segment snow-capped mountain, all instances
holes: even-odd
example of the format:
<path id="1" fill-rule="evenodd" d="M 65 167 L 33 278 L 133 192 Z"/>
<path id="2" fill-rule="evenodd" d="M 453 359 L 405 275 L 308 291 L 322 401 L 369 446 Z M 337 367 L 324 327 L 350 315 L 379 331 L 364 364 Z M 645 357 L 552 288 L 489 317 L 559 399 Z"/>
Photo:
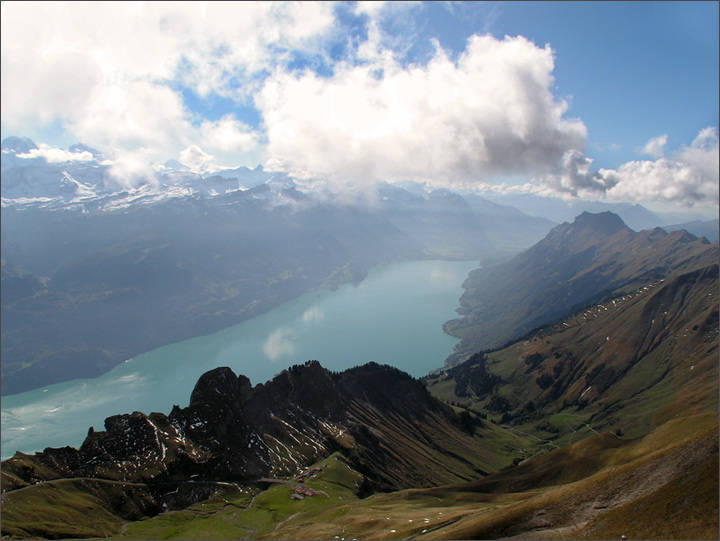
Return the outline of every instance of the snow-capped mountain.
<path id="1" fill-rule="evenodd" d="M 192 171 L 189 167 L 173 159 L 154 167 L 154 173 L 131 185 L 124 185 L 113 176 L 111 170 L 112 163 L 100 151 L 80 143 L 71 146 L 67 151 L 40 147 L 28 138 L 9 137 L 1 142 L 2 151 L 1 198 L 3 207 L 13 206 L 23 208 L 69 209 L 87 211 L 109 211 L 139 204 L 151 204 L 170 199 L 192 196 L 205 198 L 241 191 L 264 184 L 279 175 L 262 170 L 262 165 L 252 169 L 241 167 L 202 175 Z M 292 181 L 284 175 L 280 175 L 285 183 Z"/>

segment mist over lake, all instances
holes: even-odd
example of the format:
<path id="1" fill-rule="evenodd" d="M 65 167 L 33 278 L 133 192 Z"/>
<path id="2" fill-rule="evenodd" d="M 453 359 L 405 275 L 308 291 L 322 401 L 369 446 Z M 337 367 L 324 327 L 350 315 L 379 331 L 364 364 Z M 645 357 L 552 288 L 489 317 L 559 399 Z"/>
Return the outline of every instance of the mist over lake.
<path id="1" fill-rule="evenodd" d="M 2 419 L 2 454 L 3 460 L 18 451 L 30 453 L 49 447 L 80 446 L 90 426 L 100 431 L 107 416 L 137 411 L 169 413 L 174 404 L 186 406 L 195 383 L 202 373 L 219 366 L 229 366 L 238 374 L 244 374 L 255 384 L 264 382 L 291 365 L 315 359 L 329 370 L 338 371 L 371 361 L 395 366 L 418 378 L 441 366 L 458 340 L 442 332 L 442 323 L 455 317 L 463 282 L 469 272 L 479 265 L 473 261 L 450 262 L 437 260 L 394 264 L 372 269 L 360 284 L 346 284 L 333 291 L 321 290 L 309 292 L 258 317 L 219 332 L 156 349 L 129 360 L 99 378 L 75 380 L 3 398 Z"/>

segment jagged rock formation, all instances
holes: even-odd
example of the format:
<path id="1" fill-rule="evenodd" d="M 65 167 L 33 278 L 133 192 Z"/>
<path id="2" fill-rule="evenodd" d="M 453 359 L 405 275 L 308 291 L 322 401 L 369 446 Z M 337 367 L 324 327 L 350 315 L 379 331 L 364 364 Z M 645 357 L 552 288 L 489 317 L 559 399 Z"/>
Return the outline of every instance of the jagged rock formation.
<path id="1" fill-rule="evenodd" d="M 280 373 L 272 381 L 252 387 L 247 377 L 235 375 L 229 368 L 217 368 L 200 377 L 187 408 L 174 407 L 169 416 L 161 413 L 120 415 L 106 418 L 104 431 L 90 430 L 81 448 L 50 448 L 33 456 L 18 454 L 3 463 L 3 492 L 48 480 L 87 478 L 140 484 L 153 494 L 158 505 L 182 506 L 207 496 L 213 482 L 248 483 L 262 478 L 291 475 L 336 451 L 342 451 L 351 466 L 366 477 L 360 493 L 427 486 L 476 478 L 483 468 L 489 468 L 476 438 L 463 430 L 453 410 L 430 395 L 422 383 L 397 369 L 372 363 L 336 374 L 329 373 L 315 360 Z M 177 494 L 181 487 L 186 491 L 182 499 Z"/>

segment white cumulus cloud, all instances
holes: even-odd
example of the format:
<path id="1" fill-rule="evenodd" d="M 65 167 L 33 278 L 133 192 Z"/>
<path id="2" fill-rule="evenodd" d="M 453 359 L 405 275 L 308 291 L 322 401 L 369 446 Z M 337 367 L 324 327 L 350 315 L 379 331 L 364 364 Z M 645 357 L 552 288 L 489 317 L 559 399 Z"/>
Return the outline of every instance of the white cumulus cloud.
<path id="1" fill-rule="evenodd" d="M 101 164 L 108 167 L 105 181 L 109 183 L 114 183 L 126 189 L 132 189 L 147 184 L 156 184 L 158 180 L 155 169 L 151 165 L 146 151 L 142 149 L 132 152 L 125 151 L 118 153 L 104 160 Z"/>
<path id="2" fill-rule="evenodd" d="M 202 149 L 195 145 L 191 145 L 179 153 L 180 162 L 195 172 L 202 173 L 213 171 L 218 169 L 215 157 L 206 153 Z"/>
<path id="3" fill-rule="evenodd" d="M 691 144 L 676 151 L 669 157 L 663 156 L 667 140 L 665 135 L 654 138 L 644 147 L 643 152 L 657 156 L 656 160 L 629 161 L 616 169 L 600 169 L 595 173 L 590 172 L 591 160 L 579 152 L 571 151 L 562 159 L 562 171 L 536 179 L 537 193 L 593 199 L 603 198 L 612 201 L 672 203 L 686 207 L 699 206 L 718 206 L 720 183 L 719 167 L 720 157 L 718 150 L 718 132 L 716 127 L 709 127 L 702 130 Z"/>
<path id="4" fill-rule="evenodd" d="M 192 143 L 213 150 L 242 152 L 256 147 L 258 136 L 231 115 L 217 121 L 196 122 L 193 111 L 189 110 L 179 89 L 183 86 L 204 97 L 211 93 L 241 101 L 248 98 L 268 71 L 295 51 L 315 51 L 325 35 L 334 31 L 334 8 L 332 2 L 2 2 L 2 129 L 27 132 L 30 127 L 39 128 L 57 123 L 78 140 L 90 141 L 104 150 L 154 151 L 155 157 L 174 155 Z"/>
<path id="5" fill-rule="evenodd" d="M 719 165 L 720 159 L 717 128 L 710 127 L 701 131 L 691 145 L 683 147 L 669 158 L 662 157 L 654 161 L 633 161 L 622 165 L 616 170 L 599 169 L 598 174 L 606 179 L 609 187 L 606 194 L 609 200 L 649 201 L 678 203 L 684 206 L 705 205 L 718 206 L 720 183 Z"/>
<path id="6" fill-rule="evenodd" d="M 260 138 L 258 133 L 245 124 L 237 120 L 231 115 L 226 115 L 216 121 L 203 121 L 200 127 L 200 134 L 203 146 L 225 152 L 236 151 L 251 151 L 258 147 Z"/>
<path id="7" fill-rule="evenodd" d="M 645 145 L 641 151 L 642 154 L 651 156 L 656 158 L 660 158 L 664 156 L 664 149 L 667 143 L 668 137 L 666 133 L 664 135 L 653 138 Z"/>
<path id="8" fill-rule="evenodd" d="M 426 66 L 402 67 L 386 55 L 378 61 L 358 66 L 339 66 L 332 77 L 321 77 L 312 73 L 292 74 L 281 70 L 268 80 L 256 100 L 265 121 L 269 155 L 288 170 L 302 176 L 324 177 L 355 184 L 379 180 L 423 180 L 446 183 L 486 180 L 502 175 L 519 175 L 554 170 L 569 150 L 584 150 L 586 129 L 582 121 L 566 118 L 567 104 L 553 95 L 553 55 L 549 47 L 541 48 L 521 37 L 498 40 L 490 36 L 473 36 L 458 61 L 450 60 L 441 49 Z"/>

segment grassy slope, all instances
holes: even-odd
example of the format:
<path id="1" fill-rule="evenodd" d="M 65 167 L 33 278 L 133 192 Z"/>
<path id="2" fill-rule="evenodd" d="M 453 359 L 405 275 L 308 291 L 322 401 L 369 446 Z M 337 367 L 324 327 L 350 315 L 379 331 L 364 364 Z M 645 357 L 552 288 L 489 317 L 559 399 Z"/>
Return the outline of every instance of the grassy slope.
<path id="1" fill-rule="evenodd" d="M 658 278 L 667 277 L 717 261 L 717 246 L 679 231 L 669 235 L 659 229 L 635 233 L 625 228 L 607 238 L 594 229 L 576 225 L 565 223 L 553 229 L 546 238 L 510 261 L 497 266 L 474 270 L 464 284 L 466 291 L 461 299 L 463 317 L 446 323 L 446 331 L 462 339 L 454 354 L 445 361 L 453 366 L 479 350 L 498 347 L 538 326 L 564 316 L 574 308 L 615 292 L 620 293 L 649 283 Z"/>
<path id="2" fill-rule="evenodd" d="M 459 397 L 455 393 L 454 381 L 441 373 L 428 380 L 430 392 L 446 401 L 457 402 L 487 414 L 489 418 L 497 420 L 507 410 L 513 428 L 564 445 L 599 431 L 621 430 L 627 436 L 641 436 L 681 412 L 685 415 L 718 410 L 718 343 L 717 320 L 718 305 L 717 266 L 645 287 L 582 311 L 504 349 L 488 354 L 487 371 L 505 380 L 493 391 L 510 405 L 501 411 L 492 407 L 492 395 Z M 553 385 L 542 389 L 537 380 L 544 376 Z M 532 367 L 525 360 L 533 355 L 542 360 Z M 528 413 L 527 406 L 530 401 L 538 408 L 536 412 Z"/>
<path id="3" fill-rule="evenodd" d="M 59 479 L 2 494 L 2 538 L 49 538 L 54 539 L 66 537 L 75 538 L 104 537 L 118 533 L 126 520 L 137 520 L 144 516 L 154 504 L 146 488 L 139 484 L 128 487 L 126 483 L 93 479 Z"/>
<path id="4" fill-rule="evenodd" d="M 170 512 L 142 521 L 131 523 L 124 529 L 122 538 L 133 539 L 229 539 L 233 538 L 254 539 L 264 535 L 272 535 L 274 530 L 296 514 L 301 513 L 306 520 L 313 520 L 327 508 L 342 508 L 346 502 L 353 502 L 357 500 L 355 493 L 361 482 L 362 476 L 350 468 L 339 454 L 335 453 L 317 465 L 324 467 L 317 477 L 306 480 L 302 485 L 293 478 L 289 478 L 283 483 L 272 484 L 266 491 L 256 490 L 241 494 L 225 491 L 208 500 L 181 511 Z M 318 494 L 299 501 L 292 499 L 293 489 L 298 486 L 313 488 Z"/>
<path id="5" fill-rule="evenodd" d="M 618 538 L 622 535 L 643 538 L 717 538 L 718 482 L 717 473 L 717 418 L 706 414 L 668 423 L 640 440 L 622 440 L 608 434 L 596 436 L 565 449 L 548 454 L 473 483 L 425 490 L 411 490 L 379 495 L 348 503 L 327 504 L 320 510 L 298 513 L 278 526 L 267 538 L 284 539 L 424 539 L 461 539 L 513 537 L 533 539 L 584 538 Z M 649 511 L 658 511 L 658 515 L 642 515 Z"/>

